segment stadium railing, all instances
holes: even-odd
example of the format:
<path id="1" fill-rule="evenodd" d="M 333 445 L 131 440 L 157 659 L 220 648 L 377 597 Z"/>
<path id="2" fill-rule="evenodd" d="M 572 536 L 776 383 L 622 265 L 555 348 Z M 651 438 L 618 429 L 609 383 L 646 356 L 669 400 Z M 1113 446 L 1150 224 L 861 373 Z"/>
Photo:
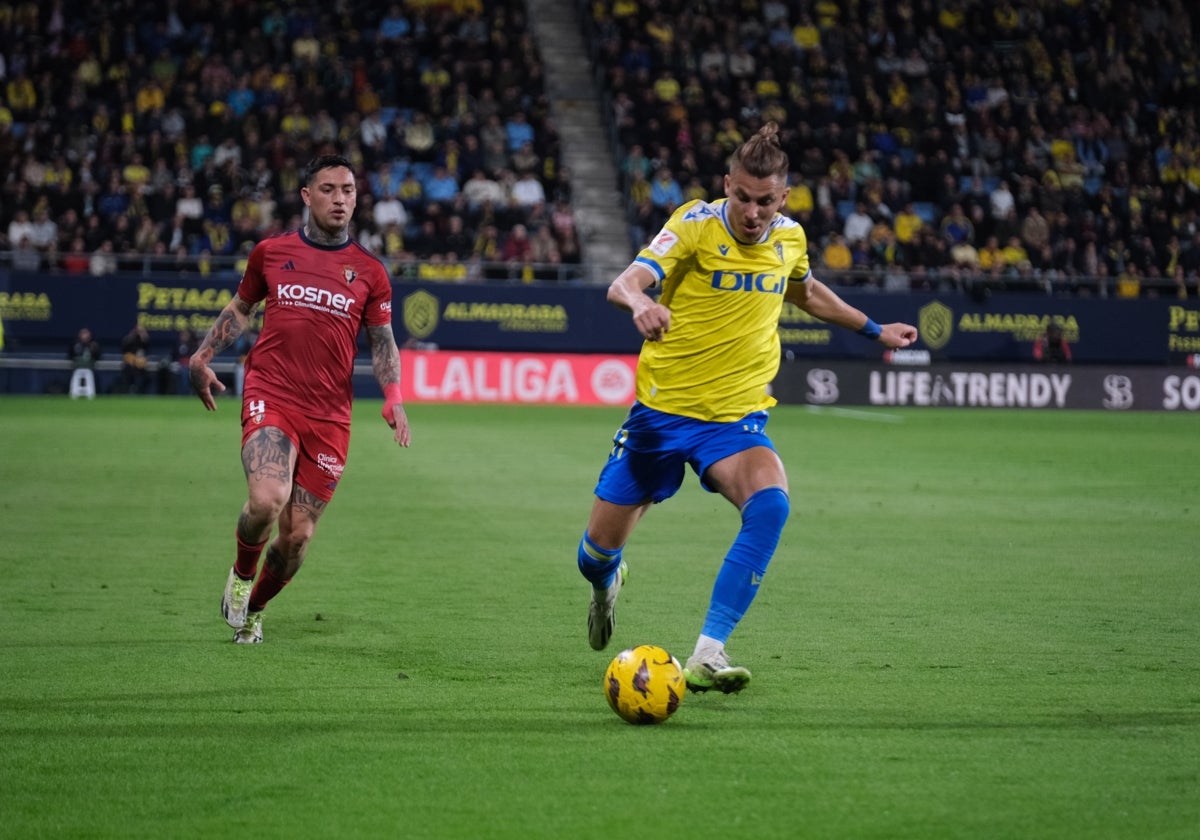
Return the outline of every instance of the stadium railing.
<path id="1" fill-rule="evenodd" d="M 1053 271 L 982 273 L 961 267 L 916 272 L 888 266 L 831 272 L 814 260 L 813 273 L 830 286 L 897 294 L 918 290 L 975 295 L 1011 293 L 1120 298 L 1117 276 L 1071 275 Z M 608 285 L 629 263 L 613 254 L 604 259 L 572 264 L 383 259 L 394 281 L 404 282 L 524 285 Z M 183 278 L 209 277 L 225 281 L 238 279 L 245 264 L 244 258 L 226 257 L 193 258 L 181 264 L 177 258 L 152 255 L 124 255 L 116 258 L 116 269 L 105 274 L 146 275 L 177 272 Z M 1159 276 L 1137 275 L 1138 296 L 1175 297 L 1180 291 L 1175 279 Z M 0 269 L 25 268 L 14 264 L 12 251 L 0 251 Z M 40 271 L 58 275 L 69 274 L 64 269 L 43 259 Z M 1188 278 L 1185 296 L 1192 297 L 1197 295 L 1197 277 Z M 78 273 L 81 281 L 97 275 Z"/>

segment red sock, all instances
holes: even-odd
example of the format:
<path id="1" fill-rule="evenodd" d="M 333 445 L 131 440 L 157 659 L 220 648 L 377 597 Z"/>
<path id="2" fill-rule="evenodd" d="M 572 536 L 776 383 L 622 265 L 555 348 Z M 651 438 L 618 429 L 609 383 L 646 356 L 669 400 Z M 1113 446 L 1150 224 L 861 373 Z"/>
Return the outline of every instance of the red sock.
<path id="1" fill-rule="evenodd" d="M 262 610 L 269 601 L 273 598 L 289 583 L 290 579 L 282 579 L 275 576 L 270 565 L 266 565 L 263 569 L 251 593 L 248 606 L 250 610 L 257 611 Z"/>
<path id="2" fill-rule="evenodd" d="M 256 545 L 249 545 L 245 543 L 238 536 L 237 541 L 237 553 L 234 570 L 237 575 L 244 580 L 252 580 L 257 572 L 258 563 L 266 542 Z"/>

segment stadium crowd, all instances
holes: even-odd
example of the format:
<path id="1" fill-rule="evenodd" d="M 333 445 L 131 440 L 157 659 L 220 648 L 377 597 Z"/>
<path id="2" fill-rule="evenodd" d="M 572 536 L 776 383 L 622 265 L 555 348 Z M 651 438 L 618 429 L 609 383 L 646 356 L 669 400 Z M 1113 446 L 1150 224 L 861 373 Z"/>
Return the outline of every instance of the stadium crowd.
<path id="1" fill-rule="evenodd" d="M 0 194 L 0 251 L 8 251 L 12 268 L 98 275 L 146 267 L 204 272 L 222 264 L 236 266 L 258 239 L 301 224 L 300 175 L 309 158 L 333 150 L 352 159 L 361 182 L 354 232 L 399 275 L 452 281 L 480 276 L 484 266 L 503 264 L 497 276 L 532 279 L 534 266 L 568 266 L 580 260 L 569 172 L 559 165 L 559 144 L 543 85 L 542 68 L 520 0 L 408 0 L 402 3 L 210 0 L 115 0 L 103 4 L 55 0 L 0 4 L 0 155 L 5 175 Z"/>
<path id="2" fill-rule="evenodd" d="M 1078 294 L 1195 295 L 1200 266 L 1200 138 L 1197 133 L 1200 63 L 1195 54 L 1200 8 L 1182 0 L 578 0 L 602 88 L 629 217 L 631 254 L 653 234 L 673 207 L 692 197 L 719 198 L 726 155 L 768 118 L 778 121 L 795 168 L 787 211 L 805 225 L 815 266 L 848 282 L 884 288 L 1030 289 Z M 522 0 L 397 0 L 392 3 L 216 0 L 115 0 L 108 2 L 0 3 L 0 94 L 0 245 L 12 268 L 98 275 L 148 266 L 202 272 L 244 256 L 258 239 L 300 224 L 299 173 L 312 155 L 334 148 L 353 159 L 362 185 L 354 232 L 400 276 L 436 280 L 536 278 L 534 266 L 572 267 L 581 259 L 570 172 L 563 166 L 540 61 Z"/>
<path id="3" fill-rule="evenodd" d="M 787 211 L 806 227 L 814 264 L 859 284 L 891 288 L 964 288 L 983 295 L 1000 288 L 1079 294 L 1195 296 L 1200 265 L 1200 136 L 1197 132 L 1200 74 L 1196 43 L 1200 6 L 1178 0 L 736 0 L 599 0 L 586 5 L 590 47 L 605 89 L 635 246 L 650 237 L 674 207 L 688 198 L 721 196 L 725 156 L 765 120 L 779 121 L 795 169 Z"/>

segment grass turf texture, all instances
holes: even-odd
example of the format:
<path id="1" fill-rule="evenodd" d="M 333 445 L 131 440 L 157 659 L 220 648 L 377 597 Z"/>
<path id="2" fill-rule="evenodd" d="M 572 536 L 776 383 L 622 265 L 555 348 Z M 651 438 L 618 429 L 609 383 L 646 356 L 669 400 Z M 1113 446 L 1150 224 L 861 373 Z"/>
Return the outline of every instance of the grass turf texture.
<path id="1" fill-rule="evenodd" d="M 597 472 L 623 409 L 410 406 L 414 447 L 400 452 L 370 401 L 359 402 L 348 471 L 295 581 L 266 611 L 263 646 L 235 647 L 217 609 L 243 495 L 236 403 L 227 399 L 210 415 L 192 398 L 103 398 L 90 402 L 6 395 L 0 401 L 0 657 L 0 810 L 5 837 L 271 837 L 602 838 L 689 834 L 754 838 L 1188 838 L 1200 823 L 1200 571 L 1195 560 L 1200 439 L 1195 415 L 924 410 L 842 413 L 776 408 L 769 429 L 790 470 L 793 512 L 760 597 L 729 648 L 756 676 L 742 695 L 691 695 L 662 727 L 629 727 L 606 707 L 600 681 L 611 655 L 638 642 L 658 643 L 685 660 L 699 628 L 716 568 L 738 525 L 735 513 L 688 477 L 682 493 L 648 515 L 626 549 L 631 568 L 610 650 L 596 654 L 585 643 L 586 590 L 573 559 Z"/>

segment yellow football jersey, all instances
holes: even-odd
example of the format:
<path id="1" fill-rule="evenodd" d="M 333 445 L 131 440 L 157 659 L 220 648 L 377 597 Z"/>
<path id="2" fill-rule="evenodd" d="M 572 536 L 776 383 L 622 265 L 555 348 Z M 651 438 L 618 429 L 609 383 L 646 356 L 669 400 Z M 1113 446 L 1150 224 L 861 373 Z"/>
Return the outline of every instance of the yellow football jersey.
<path id="1" fill-rule="evenodd" d="M 792 219 L 777 214 L 760 242 L 750 245 L 737 242 L 726 219 L 726 199 L 710 202 L 694 201 L 677 209 L 654 239 L 634 260 L 654 273 L 662 287 L 660 302 L 671 310 L 671 327 L 660 342 L 644 341 L 638 363 L 636 394 L 639 401 L 656 410 L 708 421 L 732 422 L 777 402 L 766 392 L 780 365 L 779 319 L 788 282 L 806 282 L 811 275 L 804 229 Z"/>

